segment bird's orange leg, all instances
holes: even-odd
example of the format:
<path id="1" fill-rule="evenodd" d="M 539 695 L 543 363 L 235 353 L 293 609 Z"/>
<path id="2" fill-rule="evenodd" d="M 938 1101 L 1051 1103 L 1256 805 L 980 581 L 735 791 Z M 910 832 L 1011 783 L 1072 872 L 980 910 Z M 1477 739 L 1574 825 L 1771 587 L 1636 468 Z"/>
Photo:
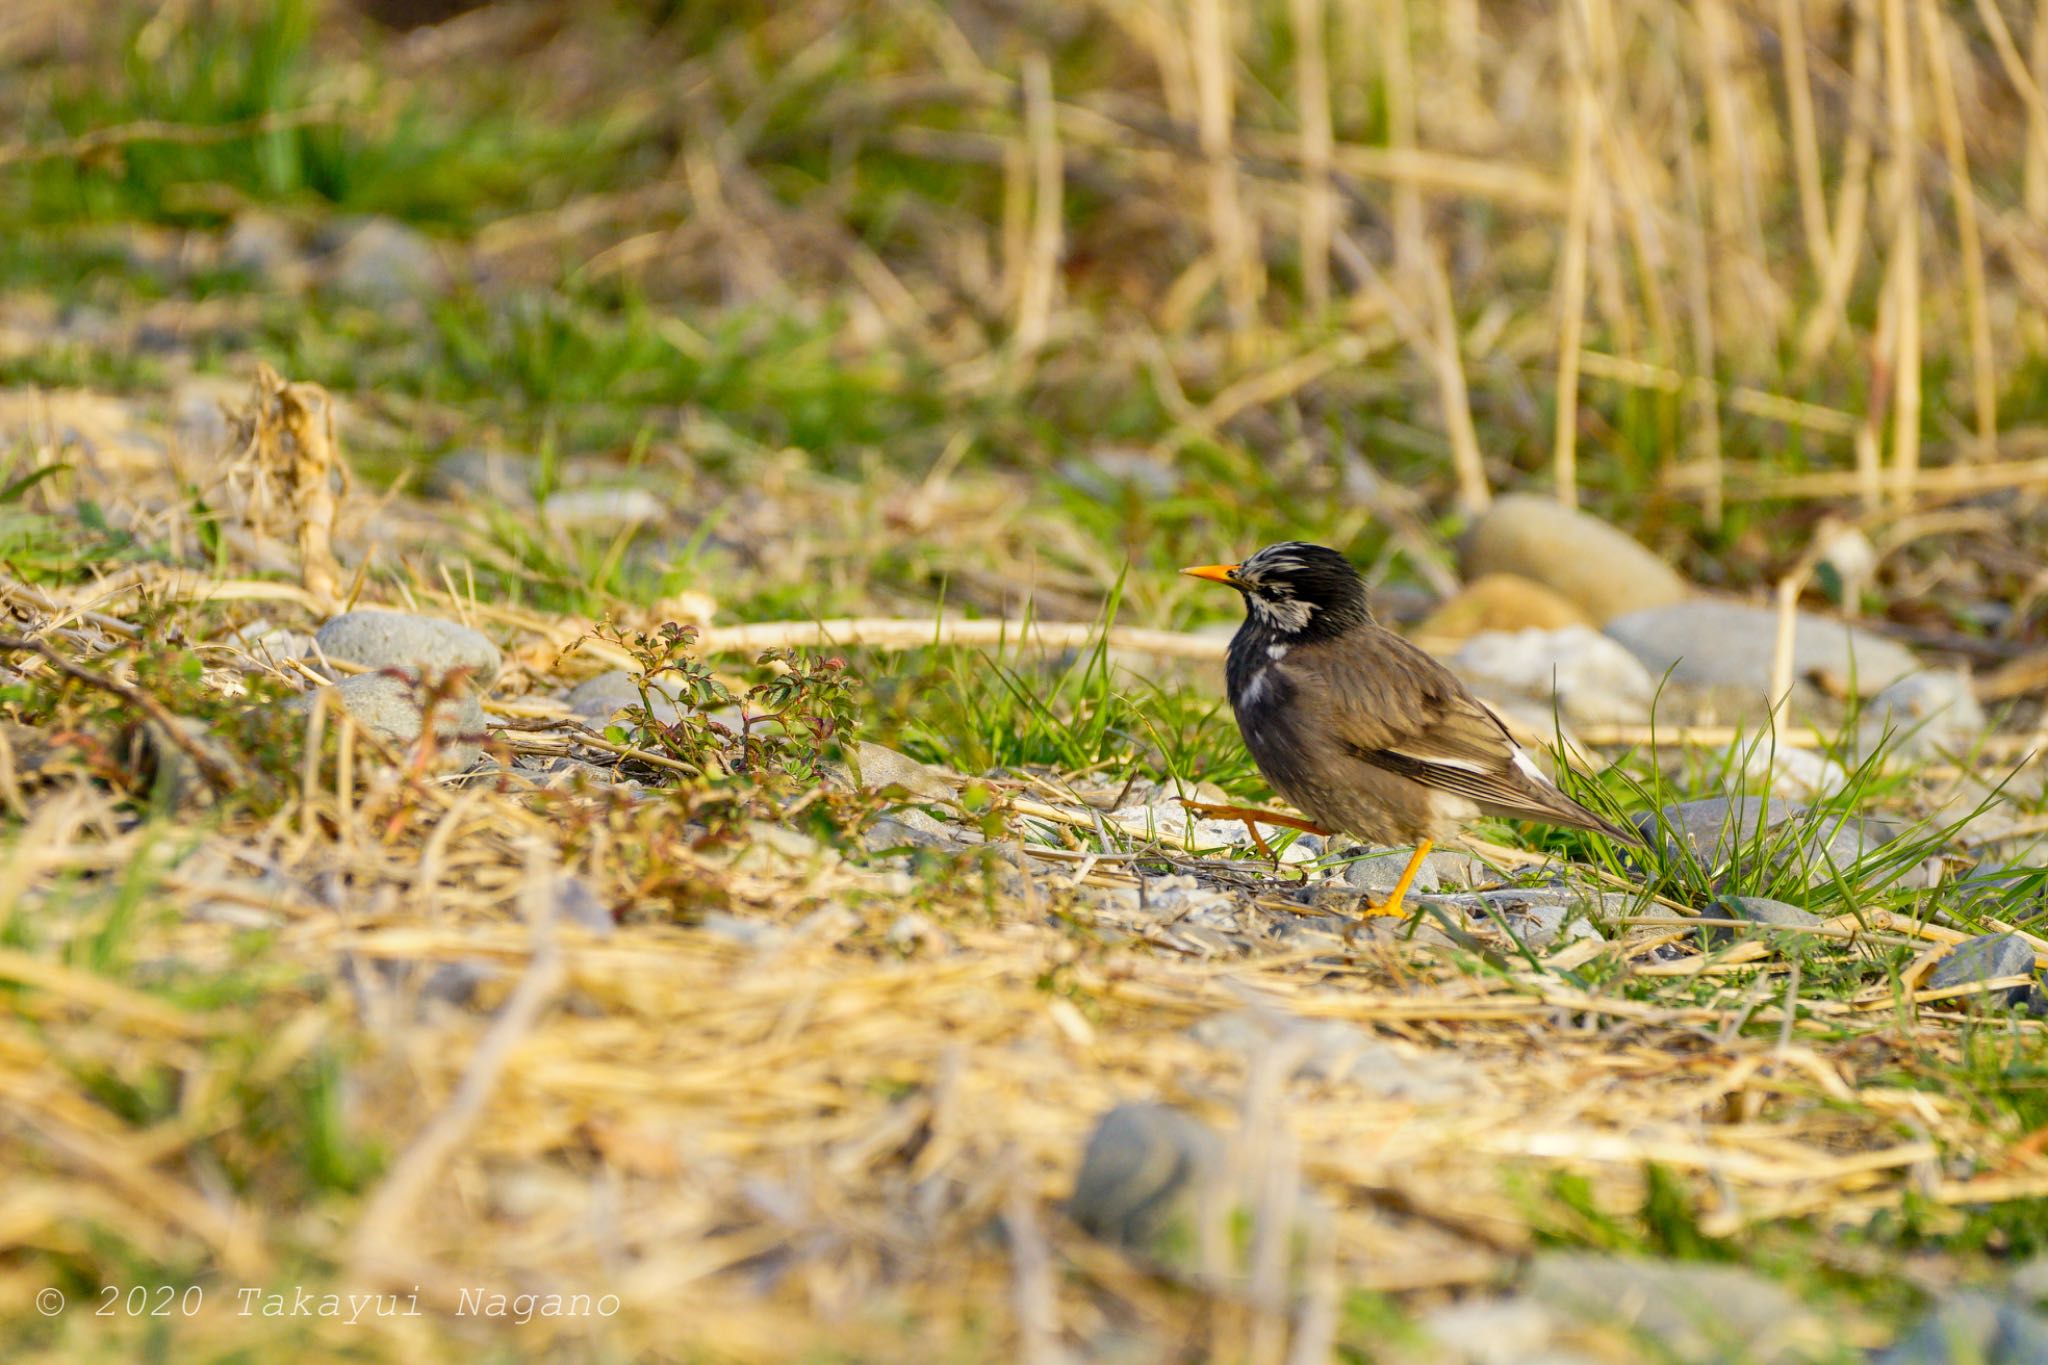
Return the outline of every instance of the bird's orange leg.
<path id="1" fill-rule="evenodd" d="M 1368 911 L 1369 915 L 1383 917 L 1397 917 L 1402 914 L 1404 898 L 1424 861 L 1433 847 L 1433 840 L 1421 839 L 1404 869 L 1389 899 L 1383 904 Z"/>
<path id="2" fill-rule="evenodd" d="M 1276 856 L 1257 829 L 1255 822 L 1270 823 L 1319 835 L 1327 835 L 1331 832 L 1306 819 L 1251 807 L 1203 803 L 1180 799 L 1179 803 L 1192 817 L 1212 819 L 1235 819 L 1244 823 L 1251 840 L 1263 856 L 1272 858 Z"/>

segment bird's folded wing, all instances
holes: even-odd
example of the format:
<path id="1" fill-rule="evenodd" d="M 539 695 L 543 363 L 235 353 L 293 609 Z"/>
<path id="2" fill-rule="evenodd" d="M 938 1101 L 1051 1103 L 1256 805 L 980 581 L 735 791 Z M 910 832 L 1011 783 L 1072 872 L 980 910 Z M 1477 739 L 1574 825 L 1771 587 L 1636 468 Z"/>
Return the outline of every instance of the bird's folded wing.
<path id="1" fill-rule="evenodd" d="M 1370 656 L 1351 664 L 1340 655 L 1322 653 L 1297 663 L 1311 670 L 1330 705 L 1329 721 L 1337 737 L 1356 758 L 1428 786 L 1497 808 L 1549 810 L 1556 790 L 1531 769 L 1499 719 L 1434 659 L 1391 632 L 1375 631 Z"/>

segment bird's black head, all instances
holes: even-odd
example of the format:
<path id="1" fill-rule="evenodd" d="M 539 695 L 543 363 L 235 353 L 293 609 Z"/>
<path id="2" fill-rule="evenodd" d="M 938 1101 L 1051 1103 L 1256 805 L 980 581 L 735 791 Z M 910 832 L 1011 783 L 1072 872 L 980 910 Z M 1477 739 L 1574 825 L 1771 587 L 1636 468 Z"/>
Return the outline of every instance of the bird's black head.
<path id="1" fill-rule="evenodd" d="M 1303 542 L 1285 542 L 1265 547 L 1237 564 L 1189 568 L 1184 573 L 1233 586 L 1246 598 L 1248 624 L 1261 628 L 1280 640 L 1293 643 L 1334 637 L 1371 620 L 1364 582 L 1350 562 L 1333 549 Z"/>

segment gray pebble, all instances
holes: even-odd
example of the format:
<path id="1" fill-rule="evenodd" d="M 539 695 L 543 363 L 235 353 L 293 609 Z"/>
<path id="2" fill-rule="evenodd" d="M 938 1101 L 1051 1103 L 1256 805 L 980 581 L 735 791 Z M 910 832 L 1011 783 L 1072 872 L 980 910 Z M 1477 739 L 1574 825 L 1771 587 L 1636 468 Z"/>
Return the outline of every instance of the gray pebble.
<path id="1" fill-rule="evenodd" d="M 345 227 L 343 236 L 323 265 L 328 283 L 339 292 L 371 303 L 394 303 L 439 293 L 449 284 L 449 272 L 433 242 L 420 232 L 394 220 L 380 217 L 359 220 Z"/>
<path id="2" fill-rule="evenodd" d="M 1958 1292 L 1928 1311 L 1901 1341 L 1871 1357 L 1871 1365 L 2041 1365 L 2048 1360 L 2048 1320 L 2019 1304 L 1976 1292 Z"/>
<path id="3" fill-rule="evenodd" d="M 1813 927 L 1825 922 L 1820 916 L 1782 901 L 1756 896 L 1726 896 L 1715 902 L 1709 917 L 1744 920 L 1763 929 Z M 1729 941 L 1741 932 L 1728 926 L 1713 926 L 1708 933 L 1708 942 L 1717 943 Z"/>
<path id="4" fill-rule="evenodd" d="M 550 494 L 539 506 L 546 521 L 561 529 L 611 530 L 665 521 L 672 510 L 650 491 L 634 487 L 570 488 Z"/>
<path id="5" fill-rule="evenodd" d="M 1870 700 L 1860 715 L 1856 735 L 1857 752 L 1867 755 L 1880 750 L 1904 759 L 1929 759 L 1948 754 L 1965 754 L 1985 732 L 1989 723 L 1967 674 L 1956 669 L 1918 673 L 1892 683 Z"/>
<path id="6" fill-rule="evenodd" d="M 1768 696 L 1775 654 L 1777 615 L 1775 609 L 1734 602 L 1699 599 L 1634 612 L 1605 623 L 1606 632 L 1627 647 L 1653 674 L 1691 685 L 1740 684 Z M 1909 650 L 1893 641 L 1836 620 L 1802 612 L 1797 614 L 1792 674 L 1798 680 L 1820 673 L 1866 697 L 1919 670 L 1919 663 Z"/>
<path id="7" fill-rule="evenodd" d="M 588 930 L 599 937 L 609 937 L 616 931 L 616 918 L 612 910 L 581 877 L 565 874 L 557 877 L 554 892 L 554 913 L 563 920 Z"/>
<path id="8" fill-rule="evenodd" d="M 1924 983 L 1928 989 L 1950 988 L 2012 976 L 2034 977 L 2035 973 L 2035 954 L 2032 946 L 2017 934 L 1999 933 L 1975 937 L 1957 945 L 1935 965 Z M 1979 998 L 2012 1006 L 2028 1006 L 2042 1000 L 2038 986 L 2021 985 Z"/>
<path id="9" fill-rule="evenodd" d="M 1424 1102 L 1451 1100 L 1471 1093 L 1474 1082 L 1468 1067 L 1454 1059 L 1409 1053 L 1383 1042 L 1359 1026 L 1338 1020 L 1311 1020 L 1243 1011 L 1209 1016 L 1189 1028 L 1189 1036 L 1204 1046 L 1250 1059 L 1267 1049 L 1277 1049 L 1291 1060 L 1290 1076 L 1356 1086 L 1382 1098 Z"/>
<path id="10" fill-rule="evenodd" d="M 1547 705 L 1554 701 L 1565 722 L 1580 724 L 1625 723 L 1648 719 L 1655 696 L 1655 681 L 1640 661 L 1616 640 L 1579 624 L 1552 630 L 1488 631 L 1470 638 L 1450 661 L 1458 675 L 1482 687 L 1508 689 Z"/>
<path id="11" fill-rule="evenodd" d="M 486 688 L 498 678 L 503 658 L 497 647 L 480 632 L 446 619 L 385 610 L 363 609 L 332 618 L 316 632 L 315 643 L 327 657 L 374 669 L 394 668 L 432 678 L 465 668 L 474 687 Z"/>
<path id="12" fill-rule="evenodd" d="M 1152 1103 L 1118 1105 L 1102 1117 L 1088 1140 L 1067 1211 L 1077 1224 L 1093 1236 L 1126 1246 L 1145 1247 L 1185 1215 L 1201 1188 L 1221 1180 L 1226 1152 L 1221 1138 L 1199 1121 L 1169 1106 Z"/>
<path id="13" fill-rule="evenodd" d="M 596 728 L 602 728 L 627 708 L 641 705 L 642 701 L 635 674 L 625 670 L 614 670 L 585 680 L 568 691 L 562 699 L 578 717 Z M 671 691 L 656 680 L 649 683 L 648 692 L 653 718 L 666 725 L 674 725 L 684 711 Z"/>
<path id="14" fill-rule="evenodd" d="M 363 730 L 403 753 L 423 737 L 423 694 L 417 685 L 383 672 L 347 677 L 330 690 Z M 454 770 L 467 769 L 478 760 L 486 730 L 484 714 L 474 693 L 441 699 L 435 710 L 435 732 L 440 766 Z M 308 697 L 293 699 L 292 706 L 302 710 L 311 703 Z"/>
<path id="15" fill-rule="evenodd" d="M 513 509 L 530 508 L 534 503 L 534 490 L 539 478 L 539 463 L 530 456 L 489 448 L 470 448 L 449 453 L 436 462 L 426 476 L 426 488 L 435 495 L 491 502 Z"/>
<path id="16" fill-rule="evenodd" d="M 879 744 L 860 742 L 857 751 L 861 785 L 869 790 L 897 785 L 920 799 L 949 802 L 954 796 L 958 777 Z"/>
<path id="17" fill-rule="evenodd" d="M 1532 1299 L 1578 1319 L 1620 1326 L 1656 1343 L 1673 1358 L 1691 1361 L 1740 1361 L 1763 1365 L 1807 1359 L 1806 1347 L 1833 1334 L 1782 1285 L 1742 1266 L 1692 1262 L 1666 1262 L 1596 1253 L 1553 1252 L 1539 1255 L 1530 1268 L 1526 1289 Z"/>
<path id="18" fill-rule="evenodd" d="M 1662 816 L 1664 856 L 1669 860 L 1692 859 L 1703 872 L 1730 876 L 1757 870 L 1750 865 L 1755 857 L 1769 857 L 1777 867 L 1798 866 L 1809 886 L 1827 884 L 1899 836 L 1899 828 L 1881 819 L 1831 816 L 1803 819 L 1809 807 L 1787 799 L 1740 796 L 1711 798 L 1666 806 L 1659 812 L 1641 812 L 1633 818 L 1639 830 L 1654 839 Z M 1915 885 L 1910 877 L 1900 884 Z M 1798 828 L 1780 828 L 1798 822 Z"/>

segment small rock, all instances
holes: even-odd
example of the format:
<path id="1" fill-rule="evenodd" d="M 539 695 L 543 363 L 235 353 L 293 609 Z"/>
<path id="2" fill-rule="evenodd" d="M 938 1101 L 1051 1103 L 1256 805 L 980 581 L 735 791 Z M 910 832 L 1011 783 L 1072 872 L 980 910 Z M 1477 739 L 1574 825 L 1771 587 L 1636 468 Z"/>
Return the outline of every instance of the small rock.
<path id="1" fill-rule="evenodd" d="M 352 226 L 323 264 L 328 283 L 338 292 L 371 303 L 393 303 L 440 293 L 449 284 L 449 273 L 432 241 L 419 232 L 390 218 L 361 219 Z"/>
<path id="2" fill-rule="evenodd" d="M 670 516 L 670 508 L 653 494 L 642 488 L 621 487 L 617 488 L 582 488 L 563 490 L 551 494 L 539 504 L 542 516 L 556 528 L 609 530 L 664 521 Z"/>
<path id="3" fill-rule="evenodd" d="M 1189 1036 L 1204 1046 L 1250 1059 L 1265 1050 L 1277 1048 L 1293 1060 L 1289 1075 L 1338 1084 L 1352 1084 L 1383 1098 L 1425 1102 L 1452 1100 L 1470 1093 L 1474 1081 L 1468 1067 L 1454 1058 L 1413 1055 L 1380 1041 L 1359 1026 L 1337 1020 L 1311 1020 L 1243 1011 L 1209 1016 L 1189 1028 Z"/>
<path id="4" fill-rule="evenodd" d="M 1725 764 L 1730 775 L 1744 783 L 1764 784 L 1772 796 L 1796 800 L 1813 800 L 1841 790 L 1848 782 L 1848 774 L 1841 764 L 1815 750 L 1787 747 L 1774 749 L 1767 742 L 1746 741 L 1703 753 L 1703 761 L 1710 766 Z"/>
<path id="5" fill-rule="evenodd" d="M 1979 936 L 1958 944 L 1938 962 L 1924 983 L 1927 989 L 1951 988 L 2012 976 L 2035 977 L 2035 955 L 2033 947 L 2017 934 L 2000 933 Z M 2031 1006 L 2042 999 L 2037 985 L 2020 985 L 2007 990 L 1990 993 L 1977 999 L 2010 1006 Z M 1967 1004 L 1970 998 L 1966 997 L 1957 1003 Z"/>
<path id="6" fill-rule="evenodd" d="M 581 877 L 565 874 L 557 878 L 554 891 L 554 913 L 563 920 L 589 930 L 598 937 L 609 937 L 616 931 L 616 918 L 613 911 Z"/>
<path id="7" fill-rule="evenodd" d="M 472 685 L 483 690 L 496 680 L 503 662 L 499 649 L 478 631 L 444 619 L 383 610 L 366 609 L 349 612 L 329 620 L 313 637 L 324 655 L 372 669 L 399 669 L 431 679 L 465 668 Z"/>
<path id="8" fill-rule="evenodd" d="M 303 279 L 307 271 L 296 234 L 284 218 L 261 212 L 247 212 L 237 216 L 221 244 L 220 264 L 226 269 L 248 275 L 255 283 L 272 288 L 294 289 Z"/>
<path id="9" fill-rule="evenodd" d="M 1671 1263 L 1593 1253 L 1553 1252 L 1539 1255 L 1531 1266 L 1526 1286 L 1530 1298 L 1577 1319 L 1622 1327 L 1658 1344 L 1662 1353 L 1683 1361 L 1736 1361 L 1764 1365 L 1807 1359 L 1806 1351 L 1833 1339 L 1828 1327 L 1779 1284 L 1741 1266 L 1691 1262 Z"/>
<path id="10" fill-rule="evenodd" d="M 958 777 L 876 743 L 860 742 L 857 751 L 860 781 L 864 788 L 875 789 L 896 786 L 921 799 L 949 802 L 954 799 Z"/>
<path id="11" fill-rule="evenodd" d="M 439 1003 L 459 1008 L 467 1008 L 474 1002 L 480 988 L 503 974 L 502 969 L 494 964 L 468 959 L 440 963 L 429 973 L 419 987 L 420 1004 Z"/>
<path id="12" fill-rule="evenodd" d="M 1111 448 L 1096 451 L 1085 460 L 1066 460 L 1058 466 L 1058 475 L 1063 481 L 1095 500 L 1118 500 L 1127 494 L 1135 494 L 1148 501 L 1162 500 L 1179 493 L 1182 478 L 1172 462 L 1161 459 L 1149 450 Z"/>
<path id="13" fill-rule="evenodd" d="M 1353 848 L 1345 849 L 1344 856 L 1353 859 L 1341 869 L 1343 884 L 1360 894 L 1380 898 L 1390 895 L 1414 850 L 1410 848 Z M 1410 889 L 1418 893 L 1436 892 L 1448 884 L 1469 885 L 1487 875 L 1484 864 L 1471 855 L 1453 850 L 1436 849 L 1425 858 Z"/>
<path id="14" fill-rule="evenodd" d="M 534 506 L 534 489 L 539 479 L 539 462 L 528 456 L 491 448 L 472 448 L 452 452 L 436 462 L 426 476 L 426 489 L 437 496 L 491 502 L 516 510 Z"/>
<path id="15" fill-rule="evenodd" d="M 754 949 L 773 947 L 785 937 L 784 931 L 775 925 L 734 915 L 720 911 L 709 911 L 692 926 L 698 930 L 712 937 Z"/>
<path id="16" fill-rule="evenodd" d="M 298 659 L 312 656 L 315 637 L 261 620 L 239 627 L 229 635 L 255 660 L 276 665 L 287 659 Z"/>
<path id="17" fill-rule="evenodd" d="M 1589 627 L 1574 625 L 1552 630 L 1527 629 L 1512 633 L 1490 632 L 1471 637 L 1450 662 L 1453 669 L 1470 682 L 1509 689 L 1548 703 L 1553 698 L 1566 720 L 1580 724 L 1626 723 L 1647 719 L 1655 694 L 1655 682 L 1643 666 L 1626 648 Z"/>
<path id="18" fill-rule="evenodd" d="M 580 719 L 599 729 L 609 723 L 627 708 L 640 706 L 642 701 L 635 674 L 625 670 L 614 670 L 585 680 L 568 691 L 562 699 Z M 682 714 L 682 708 L 674 695 L 657 681 L 649 681 L 648 694 L 653 719 L 665 725 L 674 725 Z"/>
<path id="19" fill-rule="evenodd" d="M 1737 683 L 1769 698 L 1775 652 L 1778 613 L 1770 608 L 1718 600 L 1693 600 L 1631 612 L 1605 622 L 1606 633 L 1624 645 L 1655 675 L 1697 687 Z M 1909 650 L 1891 640 L 1834 620 L 1801 611 L 1796 618 L 1791 674 L 1796 681 L 1823 675 L 1842 690 L 1869 697 L 1921 667 Z"/>
<path id="20" fill-rule="evenodd" d="M 1871 1357 L 1871 1365 L 2039 1365 L 2048 1359 L 2048 1320 L 2019 1304 L 1977 1292 L 1959 1292 L 1948 1297 L 1926 1314 L 1902 1340 Z"/>
<path id="21" fill-rule="evenodd" d="M 1432 1311 L 1422 1321 L 1423 1328 L 1459 1365 L 1527 1365 L 1556 1335 L 1560 1324 L 1550 1311 L 1530 1298 L 1470 1299 Z"/>
<path id="22" fill-rule="evenodd" d="M 907 911 L 897 917 L 885 933 L 884 940 L 891 948 L 907 952 L 922 946 L 945 947 L 947 937 L 929 917 L 915 911 Z"/>
<path id="23" fill-rule="evenodd" d="M 2008 1282 L 2008 1291 L 2017 1300 L 2032 1303 L 2048 1303 L 2048 1253 L 2039 1253 L 2018 1265 L 2013 1271 Z"/>
<path id="24" fill-rule="evenodd" d="M 1859 718 L 1856 737 L 1857 753 L 1868 755 L 1882 748 L 1889 754 L 1911 761 L 1967 752 L 1988 728 L 1988 721 L 1967 674 L 1956 669 L 1916 673 L 1890 684 L 1869 701 Z"/>
<path id="25" fill-rule="evenodd" d="M 889 815 L 879 817 L 862 833 L 863 846 L 870 852 L 884 852 L 908 848 L 931 848 L 952 851 L 968 846 L 971 842 L 962 831 L 948 827 L 916 807 L 904 807 Z"/>
<path id="26" fill-rule="evenodd" d="M 1830 881 L 1897 837 L 1898 830 L 1879 819 L 1836 816 L 1808 817 L 1809 808 L 1791 800 L 1742 796 L 1710 798 L 1666 806 L 1659 812 L 1639 812 L 1633 820 L 1646 837 L 1656 839 L 1660 817 L 1664 827 L 1663 846 L 1666 859 L 1691 858 L 1703 872 L 1733 874 L 1749 869 L 1748 859 L 1765 854 L 1778 866 L 1797 862 L 1810 886 Z"/>
<path id="27" fill-rule="evenodd" d="M 422 738 L 424 724 L 422 692 L 417 685 L 385 672 L 348 677 L 329 689 L 362 729 L 403 754 Z M 468 692 L 441 700 L 435 710 L 435 729 L 439 766 L 454 770 L 469 769 L 481 755 L 481 741 L 486 731 L 484 715 L 476 695 Z M 290 703 L 300 710 L 310 704 L 310 698 L 300 697 Z"/>
<path id="28" fill-rule="evenodd" d="M 1514 495 L 1498 498 L 1466 535 L 1462 548 L 1462 569 L 1467 580 L 1495 573 L 1513 574 L 1545 585 L 1584 611 L 1598 625 L 1623 614 L 1682 602 L 1692 594 L 1691 586 L 1658 556 L 1616 528 L 1592 516 L 1543 497 Z"/>
<path id="29" fill-rule="evenodd" d="M 1715 901 L 1709 917 L 1743 920 L 1763 928 L 1800 928 L 1817 926 L 1825 922 L 1820 916 L 1782 901 L 1756 896 L 1727 896 Z M 1712 943 L 1726 942 L 1735 937 L 1738 931 L 1728 926 L 1713 926 L 1708 933 L 1708 941 Z"/>
<path id="30" fill-rule="evenodd" d="M 1487 632 L 1561 629 L 1566 627 L 1594 625 L 1589 616 L 1577 604 L 1547 586 L 1515 574 L 1493 573 L 1475 579 L 1432 611 L 1411 633 L 1416 640 L 1454 644 Z"/>
<path id="31" fill-rule="evenodd" d="M 1095 1237 L 1129 1247 L 1147 1247 L 1178 1221 L 1185 1220 L 1201 1190 L 1220 1187 L 1224 1174 L 1225 1146 L 1221 1138 L 1199 1121 L 1169 1106 L 1152 1103 L 1131 1103 L 1117 1106 L 1102 1117 L 1088 1140 L 1067 1211 L 1077 1225 Z"/>

